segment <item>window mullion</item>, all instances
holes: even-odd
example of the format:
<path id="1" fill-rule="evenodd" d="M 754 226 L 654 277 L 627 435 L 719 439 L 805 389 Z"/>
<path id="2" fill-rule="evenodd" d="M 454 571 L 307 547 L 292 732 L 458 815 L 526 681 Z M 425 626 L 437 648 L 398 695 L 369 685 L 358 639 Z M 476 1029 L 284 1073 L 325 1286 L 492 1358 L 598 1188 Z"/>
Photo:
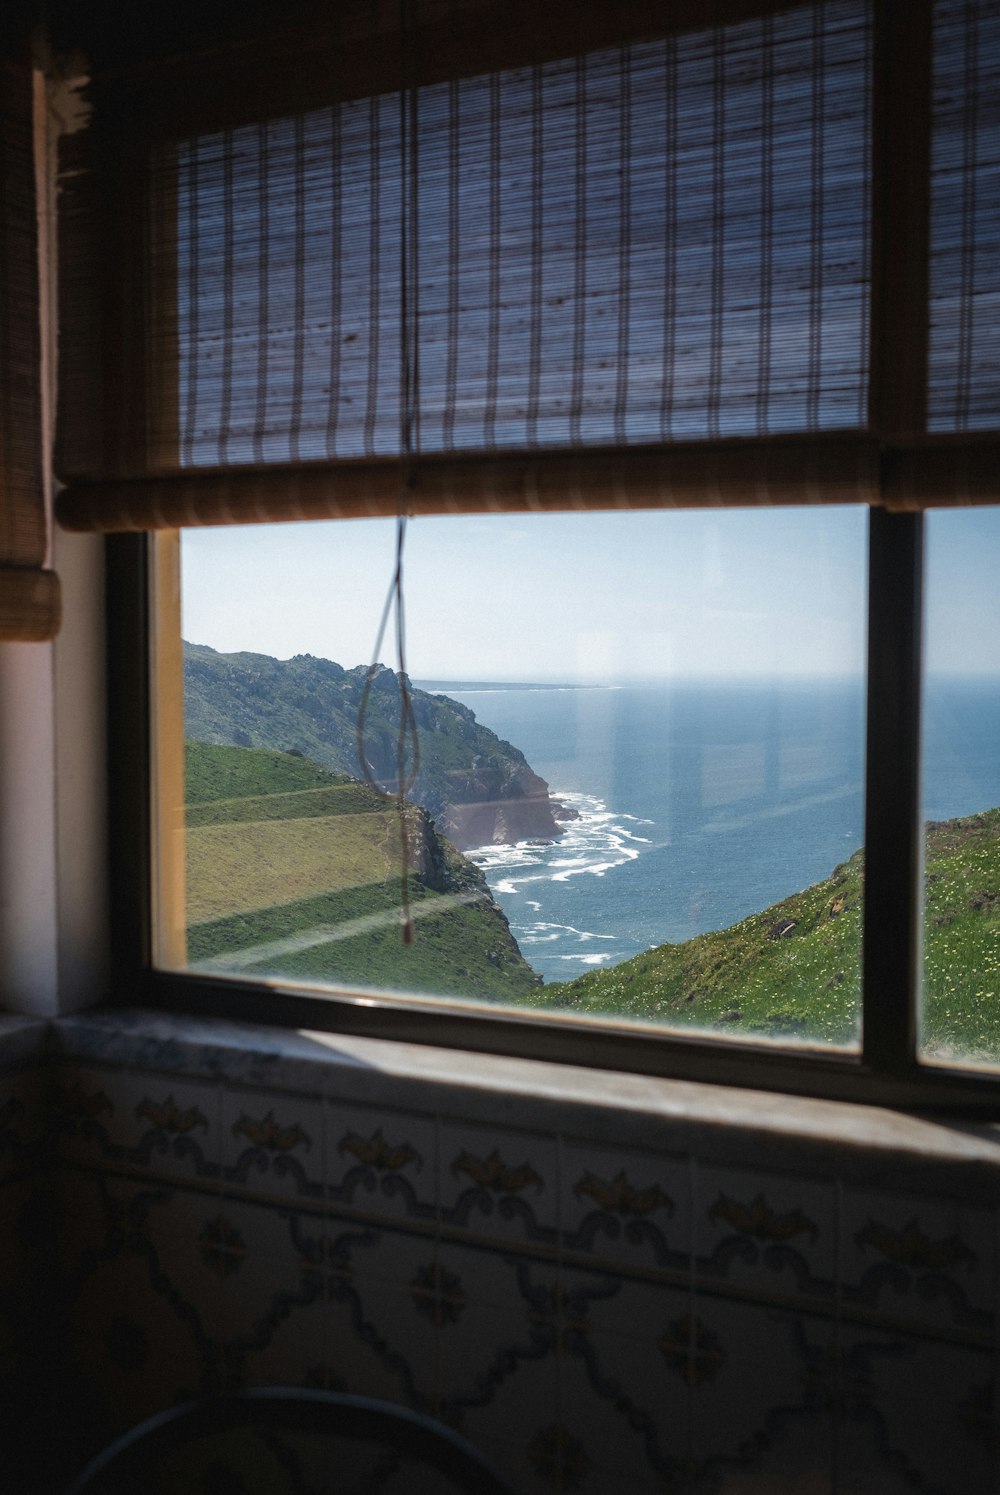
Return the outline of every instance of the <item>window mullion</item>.
<path id="1" fill-rule="evenodd" d="M 920 712 L 923 549 L 923 516 L 873 509 L 870 520 L 869 587 L 868 692 L 863 970 L 863 1058 L 874 1072 L 898 1075 L 913 1067 L 916 1053 L 920 955 L 923 841 L 920 817 Z"/>

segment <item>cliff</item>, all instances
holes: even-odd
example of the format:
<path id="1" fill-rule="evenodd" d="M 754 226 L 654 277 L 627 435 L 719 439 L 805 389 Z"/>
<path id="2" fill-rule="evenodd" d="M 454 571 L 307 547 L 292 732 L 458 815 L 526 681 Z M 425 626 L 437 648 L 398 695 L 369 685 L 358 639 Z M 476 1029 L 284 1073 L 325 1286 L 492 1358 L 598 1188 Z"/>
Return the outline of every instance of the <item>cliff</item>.
<path id="1" fill-rule="evenodd" d="M 210 744 L 263 748 L 301 754 L 332 771 L 361 776 L 356 743 L 356 723 L 367 671 L 363 665 L 347 669 L 332 661 L 302 654 L 286 661 L 254 653 L 222 654 L 206 646 L 184 643 L 186 737 Z M 522 752 L 479 723 L 472 711 L 449 697 L 410 688 L 420 737 L 420 771 L 409 798 L 427 809 L 441 831 L 460 848 L 525 840 L 553 840 L 563 833 L 558 821 L 573 818 L 574 812 L 550 798 L 547 783 L 532 770 Z M 392 670 L 380 666 L 370 692 L 366 725 L 366 756 L 377 778 L 391 792 L 395 786 L 400 684 Z"/>

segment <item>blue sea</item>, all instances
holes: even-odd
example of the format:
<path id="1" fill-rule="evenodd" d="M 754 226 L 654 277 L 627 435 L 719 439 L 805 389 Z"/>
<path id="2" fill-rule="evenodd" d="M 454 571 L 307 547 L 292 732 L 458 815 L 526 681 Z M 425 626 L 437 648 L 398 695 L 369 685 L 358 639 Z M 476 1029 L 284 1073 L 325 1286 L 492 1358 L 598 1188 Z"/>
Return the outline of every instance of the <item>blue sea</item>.
<path id="1" fill-rule="evenodd" d="M 557 798 L 579 812 L 556 843 L 476 847 L 468 853 L 483 869 L 525 956 L 547 982 L 571 979 L 591 967 L 613 964 L 652 946 L 728 926 L 826 876 L 863 843 L 864 689 L 861 680 L 797 682 L 693 683 L 588 687 L 417 682 L 469 705 L 481 722 L 521 750 Z M 1000 680 L 931 680 L 924 701 L 924 817 L 942 819 L 1000 805 Z"/>

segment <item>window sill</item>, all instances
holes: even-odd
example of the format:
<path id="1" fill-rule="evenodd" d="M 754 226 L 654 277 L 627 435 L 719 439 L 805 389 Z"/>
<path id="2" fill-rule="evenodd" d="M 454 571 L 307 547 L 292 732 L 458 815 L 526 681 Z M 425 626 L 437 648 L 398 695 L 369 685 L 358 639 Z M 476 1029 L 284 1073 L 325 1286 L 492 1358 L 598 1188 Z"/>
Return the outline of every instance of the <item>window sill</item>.
<path id="1" fill-rule="evenodd" d="M 612 1072 L 358 1036 L 301 1031 L 121 1008 L 59 1019 L 50 1028 L 49 1053 L 58 1060 L 160 1073 L 302 1096 L 334 1095 L 340 1100 L 427 1112 L 485 1124 L 569 1135 L 606 1146 L 691 1153 L 703 1159 L 835 1176 L 901 1188 L 940 1191 L 994 1203 L 1000 1175 L 1000 1124 L 946 1121 L 873 1106 Z M 11 1037 L 24 1042 L 16 1024 Z"/>

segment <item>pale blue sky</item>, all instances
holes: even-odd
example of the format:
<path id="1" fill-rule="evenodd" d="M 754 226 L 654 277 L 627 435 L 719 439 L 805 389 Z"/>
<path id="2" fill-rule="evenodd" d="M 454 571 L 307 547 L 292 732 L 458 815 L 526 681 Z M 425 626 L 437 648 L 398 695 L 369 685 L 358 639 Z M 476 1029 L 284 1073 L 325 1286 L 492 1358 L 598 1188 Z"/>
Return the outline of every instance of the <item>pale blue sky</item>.
<path id="1" fill-rule="evenodd" d="M 862 508 L 811 509 L 416 519 L 409 526 L 406 557 L 408 668 L 414 678 L 614 681 L 671 676 L 835 676 L 860 672 L 864 656 L 867 514 Z M 223 651 L 249 650 L 286 658 L 299 652 L 325 656 L 348 666 L 368 662 L 393 562 L 394 524 L 390 520 L 186 530 L 183 545 L 184 637 Z M 1000 510 L 930 516 L 927 661 L 932 671 L 1000 673 Z"/>

